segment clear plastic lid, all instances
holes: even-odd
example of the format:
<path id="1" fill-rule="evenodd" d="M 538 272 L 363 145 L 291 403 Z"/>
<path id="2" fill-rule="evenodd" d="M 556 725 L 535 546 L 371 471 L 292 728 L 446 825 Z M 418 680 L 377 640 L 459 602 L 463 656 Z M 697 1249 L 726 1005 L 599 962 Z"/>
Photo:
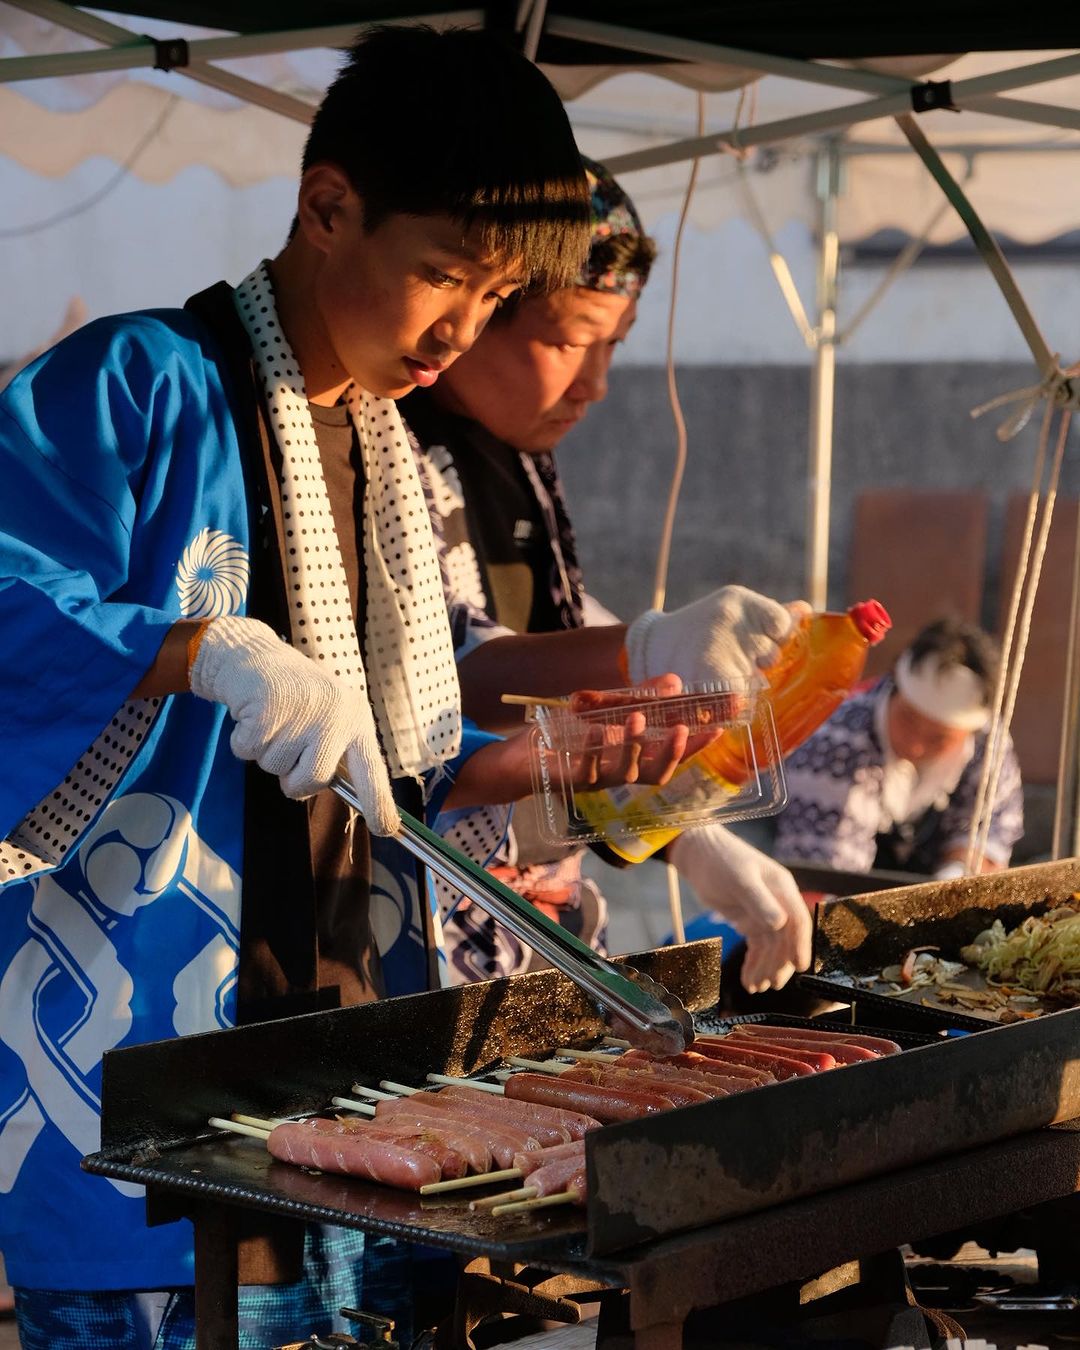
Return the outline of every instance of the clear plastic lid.
<path id="1" fill-rule="evenodd" d="M 629 860 L 647 856 L 681 831 L 716 820 L 732 821 L 771 814 L 783 808 L 786 793 L 770 703 L 746 680 L 690 686 L 676 696 L 662 696 L 646 688 L 577 695 L 567 707 L 533 709 L 532 768 L 542 836 L 552 844 L 604 841 Z"/>

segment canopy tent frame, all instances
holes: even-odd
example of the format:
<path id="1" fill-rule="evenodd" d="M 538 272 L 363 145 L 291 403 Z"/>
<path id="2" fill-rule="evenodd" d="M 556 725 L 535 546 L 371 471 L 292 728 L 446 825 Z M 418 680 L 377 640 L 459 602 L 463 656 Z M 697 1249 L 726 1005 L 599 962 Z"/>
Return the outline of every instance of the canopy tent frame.
<path id="1" fill-rule="evenodd" d="M 1001 95 L 1080 73 L 1080 52 L 958 81 L 931 81 L 700 41 L 560 14 L 545 0 L 518 0 L 516 26 L 533 55 L 543 35 L 670 62 L 729 66 L 868 95 L 863 101 L 744 128 L 732 128 L 608 158 L 608 166 L 617 174 L 844 129 L 888 117 L 913 126 L 912 112 L 968 108 L 1005 119 L 1080 131 L 1080 111 Z M 7 0 L 10 4 L 102 43 L 102 50 L 0 59 L 0 83 L 99 71 L 148 68 L 168 69 L 300 122 L 308 122 L 315 108 L 303 100 L 270 90 L 211 64 L 216 60 L 343 44 L 370 22 L 473 24 L 489 23 L 497 6 L 377 19 L 369 14 L 349 23 L 203 39 L 153 40 L 88 14 L 64 0 Z M 808 480 L 807 582 L 812 603 L 823 606 L 826 595 L 839 242 L 836 227 L 840 161 L 834 138 L 819 158 L 820 245 Z M 1058 788 L 1059 828 L 1055 828 L 1055 857 L 1066 836 L 1080 846 L 1080 796 L 1075 727 L 1067 705 Z M 1071 698 L 1080 697 L 1080 657 L 1080 537 L 1078 533 L 1069 663 Z M 1048 350 L 1029 314 L 1026 326 L 1017 306 L 1009 300 L 1045 382 Z M 1054 390 L 1058 404 L 1080 407 L 1080 380 Z M 915 136 L 908 136 L 955 206 L 963 193 L 950 194 L 947 171 L 937 174 Z"/>

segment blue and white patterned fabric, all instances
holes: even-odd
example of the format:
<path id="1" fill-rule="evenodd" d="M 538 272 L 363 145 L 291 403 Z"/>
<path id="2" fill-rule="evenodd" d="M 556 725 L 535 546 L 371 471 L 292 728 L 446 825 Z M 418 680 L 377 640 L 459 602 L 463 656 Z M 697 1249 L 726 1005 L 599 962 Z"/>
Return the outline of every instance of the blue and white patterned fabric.
<path id="1" fill-rule="evenodd" d="M 98 1147 L 102 1053 L 115 1047 L 225 1026 L 233 1020 L 238 943 L 244 767 L 229 752 L 225 709 L 187 695 L 139 705 L 125 702 L 176 619 L 244 610 L 250 526 L 238 442 L 217 368 L 202 349 L 198 326 L 181 312 L 106 319 L 82 329 L 15 378 L 0 403 L 0 627 L 9 636 L 9 655 L 0 672 L 0 737 L 6 769 L 0 788 L 4 925 L 0 930 L 0 1238 L 10 1283 L 35 1288 L 159 1288 L 191 1281 L 190 1236 L 181 1225 L 145 1230 L 141 1189 L 81 1174 L 78 1159 Z"/>
<path id="2" fill-rule="evenodd" d="M 126 703 L 177 619 L 245 611 L 250 554 L 249 489 L 219 351 L 200 322 L 182 310 L 106 318 L 79 331 L 18 375 L 0 399 L 0 623 L 7 649 L 0 670 L 0 906 L 0 1245 L 11 1284 L 35 1290 L 169 1289 L 192 1283 L 193 1261 L 187 1224 L 145 1228 L 142 1188 L 81 1173 L 80 1157 L 98 1148 L 102 1053 L 112 1048 L 228 1026 L 234 1019 L 240 918 L 245 768 L 231 753 L 226 710 L 189 694 Z M 377 922 L 396 993 L 425 987 L 417 905 L 394 882 L 396 921 Z M 450 779 L 431 794 L 433 812 Z M 470 752 L 487 738 L 472 734 Z"/>
<path id="3" fill-rule="evenodd" d="M 850 871 L 865 871 L 873 868 L 878 848 L 886 758 L 875 723 L 878 703 L 892 695 L 892 680 L 886 679 L 868 690 L 851 696 L 832 717 L 784 762 L 789 804 L 778 818 L 773 853 L 781 860 L 819 863 Z M 930 837 L 923 841 L 930 858 L 942 859 L 952 850 L 966 849 L 986 743 L 986 733 L 975 736 L 972 756 L 962 771 L 957 786 L 942 806 Z M 1023 830 L 1023 807 L 1020 769 L 1010 740 L 991 818 L 986 858 L 1005 866 Z"/>

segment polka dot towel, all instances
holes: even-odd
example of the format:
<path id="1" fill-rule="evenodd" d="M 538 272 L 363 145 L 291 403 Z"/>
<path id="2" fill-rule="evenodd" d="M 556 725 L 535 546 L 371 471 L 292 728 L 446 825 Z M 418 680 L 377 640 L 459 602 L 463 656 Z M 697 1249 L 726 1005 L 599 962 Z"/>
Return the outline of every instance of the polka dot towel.
<path id="1" fill-rule="evenodd" d="M 393 777 L 417 776 L 454 756 L 460 744 L 460 696 L 446 605 L 433 534 L 414 460 L 396 404 L 352 385 L 347 399 L 363 455 L 365 475 L 363 538 L 367 622 L 362 656 L 350 605 L 348 589 L 300 367 L 277 320 L 268 263 L 264 262 L 236 289 L 236 305 L 252 344 L 282 462 L 282 500 L 292 644 L 370 697 Z"/>

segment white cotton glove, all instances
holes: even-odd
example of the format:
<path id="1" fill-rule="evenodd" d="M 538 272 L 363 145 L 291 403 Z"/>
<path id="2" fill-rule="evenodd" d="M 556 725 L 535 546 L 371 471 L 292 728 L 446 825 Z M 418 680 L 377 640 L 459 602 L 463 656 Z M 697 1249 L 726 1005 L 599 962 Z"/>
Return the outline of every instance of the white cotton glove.
<path id="1" fill-rule="evenodd" d="M 400 826 L 368 699 L 281 639 L 268 625 L 245 616 L 227 616 L 213 620 L 203 634 L 190 673 L 191 690 L 200 697 L 226 705 L 236 724 L 229 744 L 241 760 L 253 760 L 265 771 L 279 777 L 282 789 L 288 798 L 306 799 L 328 785 L 342 761 L 361 804 L 365 821 L 373 834 L 390 835 Z"/>
<path id="2" fill-rule="evenodd" d="M 774 662 L 779 654 L 779 644 L 792 628 L 793 614 L 782 604 L 741 586 L 729 585 L 668 614 L 657 610 L 646 611 L 629 625 L 625 641 L 629 674 L 634 685 L 668 672 L 679 674 L 685 683 L 750 677 Z"/>
<path id="3" fill-rule="evenodd" d="M 741 977 L 744 987 L 751 993 L 783 988 L 794 972 L 808 968 L 811 958 L 812 921 L 810 911 L 788 869 L 720 826 L 713 824 L 684 832 L 668 847 L 667 858 L 693 889 L 701 903 L 735 927 L 748 941 Z"/>

